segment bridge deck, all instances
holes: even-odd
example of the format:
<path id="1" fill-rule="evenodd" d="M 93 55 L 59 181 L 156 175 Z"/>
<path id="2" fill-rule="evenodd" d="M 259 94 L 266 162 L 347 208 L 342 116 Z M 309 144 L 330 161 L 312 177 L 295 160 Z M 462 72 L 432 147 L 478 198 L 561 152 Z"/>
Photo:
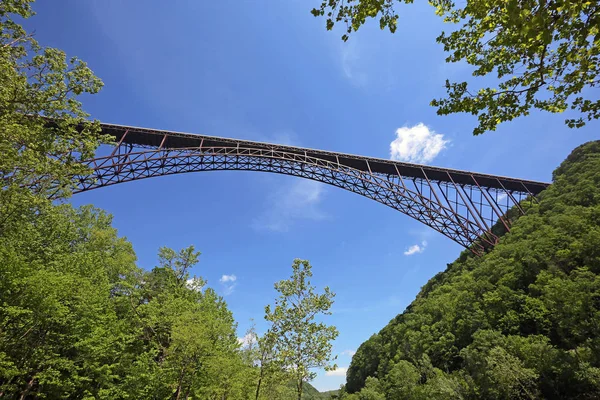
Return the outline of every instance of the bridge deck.
<path id="1" fill-rule="evenodd" d="M 162 143 L 163 148 L 226 147 L 231 147 L 273 149 L 319 158 L 360 170 L 379 174 L 395 176 L 399 173 L 403 176 L 442 182 L 452 182 L 463 185 L 478 185 L 490 188 L 503 189 L 520 192 L 528 192 L 535 195 L 548 187 L 549 183 L 525 180 L 430 166 L 399 162 L 379 158 L 369 157 L 291 146 L 235 139 L 135 127 L 101 123 L 103 133 L 113 136 L 118 143 L 127 131 L 123 142 L 132 145 L 153 148 L 159 148 Z"/>

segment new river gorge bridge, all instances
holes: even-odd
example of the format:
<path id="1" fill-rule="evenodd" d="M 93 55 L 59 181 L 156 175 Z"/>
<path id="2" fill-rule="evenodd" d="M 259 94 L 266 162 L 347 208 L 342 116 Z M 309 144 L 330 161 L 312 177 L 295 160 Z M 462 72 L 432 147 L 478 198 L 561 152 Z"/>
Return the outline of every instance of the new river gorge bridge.
<path id="1" fill-rule="evenodd" d="M 536 201 L 534 197 L 550 184 L 545 183 L 444 168 L 434 167 L 327 151 L 250 141 L 108 124 L 101 124 L 103 134 L 112 136 L 116 144 L 110 153 L 87 161 L 92 173 L 86 176 L 77 176 L 75 193 L 146 178 L 199 171 L 233 170 L 270 172 L 305 178 L 329 184 L 369 198 L 408 215 L 448 237 L 476 254 L 480 254 L 498 242 L 496 225 L 510 232 L 511 221 L 506 215 L 510 208 L 522 213 L 527 204 Z"/>

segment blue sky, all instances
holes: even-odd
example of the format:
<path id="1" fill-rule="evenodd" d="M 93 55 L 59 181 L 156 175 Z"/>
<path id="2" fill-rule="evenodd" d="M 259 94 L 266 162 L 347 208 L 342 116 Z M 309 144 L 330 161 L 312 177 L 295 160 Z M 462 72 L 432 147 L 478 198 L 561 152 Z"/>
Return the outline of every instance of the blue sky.
<path id="1" fill-rule="evenodd" d="M 504 125 L 494 132 L 473 138 L 474 117 L 462 115 L 438 117 L 429 100 L 443 96 L 445 79 L 468 80 L 469 67 L 445 64 L 443 50 L 434 40 L 443 27 L 427 4 L 402 6 L 398 32 L 394 35 L 378 30 L 378 23 L 370 23 L 344 44 L 340 39 L 343 31 L 326 32 L 323 21 L 308 13 L 321 0 L 267 0 L 176 1 L 62 0 L 35 4 L 37 15 L 25 23 L 43 45 L 58 47 L 85 60 L 106 85 L 100 94 L 83 98 L 85 109 L 95 118 L 105 122 L 280 143 L 387 158 L 398 131 L 404 140 L 395 156 L 441 166 L 549 182 L 552 170 L 579 144 L 599 137 L 597 121 L 580 130 L 569 130 L 563 123 L 565 116 L 537 113 Z M 449 239 L 404 215 L 368 199 L 332 187 L 291 177 L 247 172 L 214 172 L 155 178 L 101 189 L 74 196 L 74 205 L 93 204 L 114 214 L 114 226 L 133 243 L 141 267 L 153 268 L 160 245 L 178 249 L 193 244 L 203 253 L 194 273 L 201 275 L 226 299 L 238 323 L 241 337 L 254 317 L 260 330 L 264 330 L 264 306 L 275 299 L 274 282 L 289 276 L 292 260 L 297 257 L 311 260 L 316 287 L 330 286 L 337 295 L 330 320 L 341 332 L 334 345 L 339 370 L 331 375 L 321 371 L 313 384 L 320 390 L 336 389 L 342 382 L 353 351 L 410 303 L 424 283 L 457 257 L 462 248 Z"/>

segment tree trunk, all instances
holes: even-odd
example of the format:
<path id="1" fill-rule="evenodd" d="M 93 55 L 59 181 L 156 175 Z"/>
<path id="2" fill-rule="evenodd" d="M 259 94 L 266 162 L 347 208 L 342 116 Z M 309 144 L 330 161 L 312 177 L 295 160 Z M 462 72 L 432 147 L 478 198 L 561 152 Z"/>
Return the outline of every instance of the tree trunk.
<path id="1" fill-rule="evenodd" d="M 185 369 L 185 365 L 184 365 L 181 370 L 180 376 L 177 388 L 176 395 L 176 400 L 179 400 L 181 395 L 182 389 L 182 384 L 185 373 L 184 374 Z"/>
<path id="2" fill-rule="evenodd" d="M 27 387 L 26 388 L 22 393 L 20 399 L 20 400 L 24 400 L 32 388 L 35 381 L 35 376 L 32 376 L 28 383 Z"/>
<path id="3" fill-rule="evenodd" d="M 263 376 L 263 368 L 261 364 L 259 379 L 257 384 L 255 400 L 258 400 L 259 398 L 260 389 Z"/>

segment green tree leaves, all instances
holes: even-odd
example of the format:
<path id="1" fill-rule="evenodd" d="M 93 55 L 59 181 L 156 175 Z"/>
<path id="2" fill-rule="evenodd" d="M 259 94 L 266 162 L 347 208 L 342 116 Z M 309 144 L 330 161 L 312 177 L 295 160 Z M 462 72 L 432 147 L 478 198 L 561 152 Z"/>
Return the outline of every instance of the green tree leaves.
<path id="1" fill-rule="evenodd" d="M 324 366 L 330 358 L 332 340 L 338 331 L 312 320 L 320 313 L 327 313 L 334 295 L 327 288 L 324 295 L 316 295 L 306 278 L 311 275 L 310 265 L 295 269 L 300 296 L 306 296 L 287 325 L 276 322 L 286 320 L 285 310 L 275 308 L 281 318 L 273 320 L 280 338 L 269 332 L 259 340 L 257 349 L 241 350 L 236 335 L 236 324 L 224 300 L 200 278 L 189 273 L 200 257 L 193 246 L 177 251 L 167 248 L 159 249 L 158 266 L 149 271 L 138 268 L 131 244 L 117 235 L 109 215 L 89 206 L 76 210 L 67 205 L 53 205 L 50 199 L 63 199 L 70 195 L 74 179 L 88 173 L 84 163 L 107 138 L 99 136 L 98 124 L 87 121 L 77 96 L 97 93 L 103 85 L 85 63 L 57 49 L 41 47 L 14 19 L 15 15 L 26 19 L 33 14 L 29 0 L 0 0 L 0 398 L 130 399 L 289 399 L 291 390 L 289 369 L 291 361 L 301 380 L 312 376 L 311 368 Z M 297 358 L 283 347 L 282 338 L 292 339 L 303 349 Z M 277 288 L 284 291 L 294 290 L 283 282 Z M 261 395 L 255 385 L 257 379 L 263 386 Z"/>
<path id="2" fill-rule="evenodd" d="M 376 377 L 381 384 L 376 392 L 392 398 L 444 399 L 448 398 L 489 399 L 593 398 L 600 396 L 600 291 L 600 141 L 578 146 L 554 173 L 554 183 L 538 197 L 540 201 L 514 222 L 512 229 L 491 252 L 482 257 L 461 257 L 428 283 L 407 310 L 359 347 L 348 370 L 346 390 L 359 396 L 374 389 L 367 387 L 367 379 Z"/>
<path id="3" fill-rule="evenodd" d="M 398 16 L 395 12 L 393 7 L 394 1 L 390 0 L 349 0 L 345 1 L 331 0 L 323 0 L 319 8 L 312 8 L 311 13 L 315 16 L 326 16 L 326 30 L 332 30 L 335 24 L 340 22 L 346 25 L 346 33 L 342 36 L 342 40 L 347 41 L 351 32 L 358 30 L 360 26 L 364 24 L 368 18 L 374 18 L 379 16 L 379 22 L 381 30 L 388 28 L 390 32 L 395 33 Z M 403 0 L 404 3 L 412 3 L 412 0 Z"/>
<path id="4" fill-rule="evenodd" d="M 51 48 L 42 48 L 13 18 L 14 14 L 25 19 L 33 14 L 28 0 L 5 0 L 0 3 L 0 155 L 0 232 L 10 229 L 11 223 L 22 216 L 24 211 L 42 207 L 49 197 L 63 198 L 69 195 L 73 185 L 73 178 L 86 172 L 87 168 L 81 163 L 93 155 L 96 149 L 106 138 L 99 136 L 99 125 L 85 120 L 87 116 L 76 97 L 84 93 L 94 94 L 100 90 L 102 83 L 83 62 L 75 58 L 68 58 L 63 51 Z M 47 118 L 54 118 L 50 125 Z"/>
<path id="5" fill-rule="evenodd" d="M 118 304 L 122 301 L 118 295 L 120 283 L 131 278 L 135 271 L 134 256 L 130 246 L 116 235 L 116 231 L 110 227 L 110 218 L 103 213 L 89 207 L 76 211 L 67 206 L 47 208 L 32 223 L 22 224 L 8 236 L 0 236 L 0 354 L 3 366 L 0 370 L 0 391 L 11 397 L 29 394 L 54 398 L 97 396 L 114 392 L 112 384 L 128 334 L 119 317 Z M 89 386 L 90 381 L 96 382 L 96 386 Z"/>
<path id="6" fill-rule="evenodd" d="M 437 114 L 469 113 L 478 117 L 478 124 L 473 131 L 475 135 L 495 130 L 499 124 L 528 114 L 534 109 L 560 114 L 569 109 L 581 116 L 564 121 L 571 128 L 583 127 L 586 122 L 600 118 L 600 100 L 592 89 L 600 85 L 600 1 L 556 0 L 551 1 L 523 0 L 498 1 L 474 0 L 458 3 L 448 0 L 433 0 L 429 2 L 445 22 L 459 25 L 448 33 L 442 32 L 437 40 L 449 54 L 445 62 L 465 62 L 474 67 L 473 77 L 496 76 L 497 86 L 488 87 L 477 83 L 476 78 L 469 82 L 446 82 L 447 98 L 432 100 L 431 105 L 437 108 Z M 326 29 L 331 30 L 338 21 L 346 24 L 346 33 L 341 37 L 344 41 L 370 18 L 379 18 L 380 27 L 395 32 L 398 16 L 394 10 L 395 0 L 323 0 L 320 8 L 311 10 L 313 15 L 326 17 Z M 405 0 L 399 3 L 412 3 Z"/>
<path id="7" fill-rule="evenodd" d="M 292 275 L 290 279 L 277 282 L 274 287 L 281 295 L 276 299 L 274 308 L 269 305 L 265 309 L 265 319 L 271 323 L 270 334 L 274 335 L 274 345 L 283 368 L 290 370 L 295 382 L 298 400 L 302 399 L 303 383 L 312 380 L 315 375 L 313 368 L 336 368 L 329 363 L 334 359 L 331 354 L 332 342 L 338 335 L 337 329 L 333 326 L 327 326 L 324 322 L 319 322 L 317 318 L 323 315 L 329 315 L 335 294 L 326 286 L 323 294 L 317 294 L 310 281 L 312 274 L 312 268 L 309 262 L 305 260 L 295 259 L 292 268 Z"/>
<path id="8" fill-rule="evenodd" d="M 188 285 L 188 270 L 197 260 L 198 253 L 191 247 L 177 252 L 164 248 L 160 249 L 159 266 L 146 273 L 135 266 L 135 256 L 129 243 L 117 237 L 107 215 L 89 207 L 77 211 L 65 205 L 47 209 L 30 224 L 23 224 L 8 237 L 0 235 L 0 387 L 0 393 L 10 398 L 26 397 L 67 398 L 248 398 L 243 378 L 254 367 L 244 363 L 238 348 L 233 317 L 222 298 L 211 289 Z"/>

